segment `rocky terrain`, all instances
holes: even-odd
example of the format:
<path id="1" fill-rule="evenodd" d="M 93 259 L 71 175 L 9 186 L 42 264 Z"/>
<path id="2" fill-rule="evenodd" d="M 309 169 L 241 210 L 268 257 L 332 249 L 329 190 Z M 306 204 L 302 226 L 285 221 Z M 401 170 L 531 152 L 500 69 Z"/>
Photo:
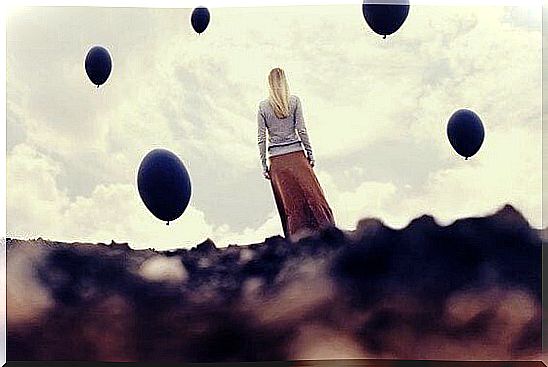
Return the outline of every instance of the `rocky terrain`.
<path id="1" fill-rule="evenodd" d="M 173 251 L 134 250 L 127 244 L 60 243 L 41 239 L 29 240 L 7 239 L 8 360 L 69 360 L 206 362 L 351 358 L 446 359 L 539 359 L 541 346 L 541 254 L 544 232 L 532 229 L 520 213 L 509 205 L 492 215 L 478 218 L 464 218 L 448 226 L 439 226 L 433 217 L 421 216 L 401 230 L 390 229 L 377 219 L 363 219 L 354 232 L 344 232 L 334 228 L 292 244 L 278 235 L 256 244 L 218 248 L 209 239 L 193 248 Z"/>

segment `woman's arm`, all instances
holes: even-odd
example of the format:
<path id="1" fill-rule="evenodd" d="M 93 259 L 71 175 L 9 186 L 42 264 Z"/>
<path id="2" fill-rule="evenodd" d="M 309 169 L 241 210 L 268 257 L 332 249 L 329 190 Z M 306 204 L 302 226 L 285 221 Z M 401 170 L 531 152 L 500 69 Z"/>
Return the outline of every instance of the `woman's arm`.
<path id="1" fill-rule="evenodd" d="M 260 107 L 257 115 L 258 125 L 258 141 L 260 158 L 261 164 L 263 168 L 263 173 L 268 171 L 267 161 L 266 156 L 266 124 L 265 119 L 261 112 Z"/>
<path id="2" fill-rule="evenodd" d="M 313 156 L 312 149 L 304 121 L 301 103 L 299 98 L 297 96 L 296 99 L 295 123 L 296 130 L 302 142 L 307 155 L 309 161 L 313 162 L 314 160 Z"/>

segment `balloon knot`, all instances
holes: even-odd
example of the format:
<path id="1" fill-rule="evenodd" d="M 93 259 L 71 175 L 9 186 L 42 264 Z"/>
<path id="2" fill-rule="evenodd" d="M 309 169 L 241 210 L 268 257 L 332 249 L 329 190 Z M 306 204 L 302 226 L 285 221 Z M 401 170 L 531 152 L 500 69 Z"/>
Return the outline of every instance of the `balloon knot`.
<path id="1" fill-rule="evenodd" d="M 387 36 L 385 35 L 383 35 L 383 39 L 386 39 Z"/>
<path id="2" fill-rule="evenodd" d="M 465 157 L 465 160 L 468 160 L 468 157 Z"/>
<path id="3" fill-rule="evenodd" d="M 169 226 L 169 221 L 168 222 L 167 220 L 166 225 Z"/>
<path id="4" fill-rule="evenodd" d="M 96 88 L 97 88 L 98 90 L 99 86 L 98 84 Z"/>

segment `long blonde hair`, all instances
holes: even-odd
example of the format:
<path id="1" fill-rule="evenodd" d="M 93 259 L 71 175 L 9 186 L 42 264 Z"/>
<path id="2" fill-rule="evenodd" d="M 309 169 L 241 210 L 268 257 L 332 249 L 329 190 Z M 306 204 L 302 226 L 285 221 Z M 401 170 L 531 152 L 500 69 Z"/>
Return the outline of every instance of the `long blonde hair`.
<path id="1" fill-rule="evenodd" d="M 288 117 L 290 113 L 289 102 L 289 89 L 285 74 L 283 69 L 279 68 L 275 68 L 270 71 L 268 79 L 269 83 L 269 101 L 276 116 L 281 119 Z"/>

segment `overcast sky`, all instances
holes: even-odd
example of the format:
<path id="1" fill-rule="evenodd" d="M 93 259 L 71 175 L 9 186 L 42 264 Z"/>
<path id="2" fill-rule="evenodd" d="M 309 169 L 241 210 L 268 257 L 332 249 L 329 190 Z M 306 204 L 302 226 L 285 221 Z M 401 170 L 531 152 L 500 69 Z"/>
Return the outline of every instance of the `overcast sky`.
<path id="1" fill-rule="evenodd" d="M 292 93 L 300 97 L 317 164 L 315 170 L 340 227 L 351 230 L 362 217 L 377 217 L 397 229 L 423 213 L 434 215 L 440 224 L 448 224 L 460 217 L 489 214 L 506 203 L 514 204 L 535 227 L 541 227 L 541 8 L 437 6 L 413 6 L 401 30 L 384 40 L 367 28 L 359 5 L 212 9 L 210 26 L 202 36 L 194 33 L 189 24 L 190 9 L 98 8 L 21 8 L 11 12 L 7 24 L 7 236 L 72 241 L 128 242 L 135 248 L 154 247 L 158 249 L 192 246 L 210 237 L 220 246 L 257 242 L 282 231 L 269 183 L 262 178 L 256 138 L 258 102 L 267 95 L 267 74 L 273 66 L 285 68 Z M 177 154 L 189 170 L 193 184 L 192 201 L 182 217 L 168 226 L 151 215 L 141 201 L 136 188 L 136 174 L 140 161 L 149 150 L 162 146 Z M 446 137 L 447 119 L 459 108 L 472 108 L 483 120 L 487 137 L 480 152 L 467 162 L 453 151 Z M 97 43 L 110 49 L 114 69 L 108 82 L 98 90 L 88 81 L 83 65 L 87 50 Z"/>

